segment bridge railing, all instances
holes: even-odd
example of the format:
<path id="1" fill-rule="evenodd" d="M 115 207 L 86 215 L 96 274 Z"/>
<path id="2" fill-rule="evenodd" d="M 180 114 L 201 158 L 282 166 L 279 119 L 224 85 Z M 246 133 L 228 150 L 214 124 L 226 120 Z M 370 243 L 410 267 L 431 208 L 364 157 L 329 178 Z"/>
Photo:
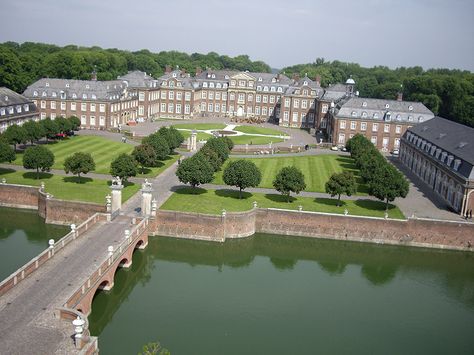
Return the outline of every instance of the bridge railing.
<path id="1" fill-rule="evenodd" d="M 101 220 L 106 220 L 106 214 L 96 213 L 78 226 L 75 230 L 68 233 L 60 239 L 51 247 L 49 247 L 37 256 L 32 259 L 5 279 L 0 284 L 0 296 L 4 294 L 14 287 L 28 276 L 34 272 L 56 254 L 60 250 L 83 234 L 96 223 Z"/>
<path id="2" fill-rule="evenodd" d="M 149 222 L 149 218 L 144 218 L 132 229 L 128 238 L 123 240 L 114 251 L 100 266 L 74 293 L 65 304 L 65 307 L 74 308 L 79 304 L 84 296 L 91 290 L 96 290 L 100 283 L 103 275 L 107 273 L 111 267 L 115 267 L 114 263 L 123 256 L 130 246 L 134 244 L 142 235 L 143 233 L 147 232 Z"/>

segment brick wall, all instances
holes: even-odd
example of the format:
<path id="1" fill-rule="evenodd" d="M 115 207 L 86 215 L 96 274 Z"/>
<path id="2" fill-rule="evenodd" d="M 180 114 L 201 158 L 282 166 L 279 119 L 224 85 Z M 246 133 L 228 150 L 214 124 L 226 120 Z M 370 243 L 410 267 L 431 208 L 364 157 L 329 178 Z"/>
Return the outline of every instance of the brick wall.
<path id="1" fill-rule="evenodd" d="M 38 188 L 34 187 L 18 185 L 4 184 L 0 184 L 0 206 L 21 208 L 30 209 L 38 209 Z"/>

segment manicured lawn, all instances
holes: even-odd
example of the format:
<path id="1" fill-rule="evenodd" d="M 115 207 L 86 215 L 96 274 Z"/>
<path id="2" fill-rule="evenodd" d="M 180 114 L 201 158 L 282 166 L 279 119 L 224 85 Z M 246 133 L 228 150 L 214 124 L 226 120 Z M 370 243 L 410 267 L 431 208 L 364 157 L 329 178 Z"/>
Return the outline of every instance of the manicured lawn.
<path id="1" fill-rule="evenodd" d="M 242 145 L 246 144 L 253 145 L 259 145 L 268 144 L 271 142 L 276 143 L 284 141 L 285 140 L 281 138 L 271 137 L 257 136 L 247 135 L 243 135 L 241 136 L 229 136 L 230 139 L 237 145 Z"/>
<path id="2" fill-rule="evenodd" d="M 177 129 L 187 129 L 194 130 L 192 129 L 199 130 L 215 130 L 224 129 L 226 126 L 226 124 L 212 123 L 186 123 L 184 124 L 176 124 L 172 125 Z"/>
<path id="3" fill-rule="evenodd" d="M 95 173 L 109 174 L 111 160 L 112 161 L 119 155 L 123 153 L 129 154 L 133 151 L 133 146 L 129 144 L 117 142 L 98 136 L 84 136 L 76 136 L 60 141 L 52 143 L 46 145 L 53 153 L 55 157 L 55 163 L 52 169 L 58 169 L 62 170 L 65 159 L 76 152 L 90 153 L 95 161 L 96 167 Z M 13 164 L 22 165 L 23 158 L 23 154 L 17 154 L 17 157 Z"/>
<path id="4" fill-rule="evenodd" d="M 28 172 L 16 171 L 9 169 L 0 168 L 0 179 L 5 178 L 8 183 L 35 186 L 40 186 L 41 182 L 45 182 L 45 190 L 56 198 L 60 199 L 69 200 L 92 202 L 101 204 L 105 204 L 105 196 L 110 193 L 110 180 L 92 179 L 85 177 L 81 177 L 81 183 L 77 183 L 77 177 L 73 176 L 62 176 L 45 173 L 40 173 L 40 180 L 36 179 L 36 172 Z M 128 183 L 126 187 L 122 190 L 122 201 L 125 202 L 127 200 L 141 188 L 140 184 Z"/>
<path id="5" fill-rule="evenodd" d="M 238 131 L 243 133 L 252 134 L 275 135 L 281 135 L 286 136 L 286 133 L 283 132 L 275 129 L 266 128 L 262 127 L 248 126 L 238 126 L 233 130 Z"/>
<path id="6" fill-rule="evenodd" d="M 176 153 L 175 154 L 168 156 L 166 160 L 162 161 L 161 161 L 157 164 L 158 166 L 150 168 L 145 168 L 144 173 L 143 175 L 141 172 L 141 167 L 139 168 L 139 172 L 136 177 L 138 178 L 151 177 L 155 177 L 160 174 L 174 163 L 180 158 L 180 154 Z"/>
<path id="7" fill-rule="evenodd" d="M 348 170 L 353 172 L 356 176 L 358 183 L 358 194 L 367 194 L 368 191 L 366 185 L 362 184 L 362 179 L 358 176 L 359 172 L 353 162 L 352 158 L 347 156 L 331 155 L 319 155 L 315 156 L 276 157 L 266 158 L 244 158 L 250 160 L 255 163 L 262 173 L 262 182 L 258 187 L 273 188 L 272 182 L 280 169 L 286 166 L 295 166 L 301 170 L 305 177 L 306 187 L 306 191 L 317 192 L 325 192 L 325 183 L 333 173 Z M 215 184 L 224 185 L 222 178 L 224 167 L 217 173 L 213 183 Z M 232 160 L 237 160 L 237 158 L 230 158 L 227 163 Z"/>
<path id="8" fill-rule="evenodd" d="M 210 139 L 212 136 L 212 135 L 202 132 L 197 132 L 197 141 L 206 140 Z M 191 136 L 192 131 L 185 130 L 181 130 L 181 128 L 179 131 L 185 139 L 186 139 Z"/>
<path id="9" fill-rule="evenodd" d="M 311 211 L 344 214 L 345 208 L 352 215 L 384 217 L 385 205 L 383 202 L 368 200 L 360 200 L 356 201 L 348 200 L 343 201 L 342 206 L 336 206 L 336 199 L 324 198 L 296 197 L 292 197 L 292 202 L 286 202 L 286 197 L 279 194 L 264 194 L 243 192 L 243 199 L 239 199 L 239 194 L 237 190 L 226 190 L 228 189 L 216 190 L 194 189 L 190 187 L 183 187 L 175 192 L 161 207 L 161 209 L 212 214 L 220 214 L 223 209 L 230 212 L 246 211 L 252 209 L 253 201 L 257 202 L 259 207 L 266 208 L 274 208 L 298 210 L 298 206 L 302 206 L 304 211 Z M 395 205 L 390 205 L 389 210 L 389 218 L 405 219 L 403 214 Z"/>
<path id="10" fill-rule="evenodd" d="M 106 138 L 97 136 L 83 136 L 82 135 L 68 138 L 64 140 L 47 144 L 47 148 L 51 150 L 55 157 L 55 162 L 52 169 L 64 170 L 64 162 L 67 157 L 77 152 L 91 153 L 96 165 L 95 173 L 109 175 L 110 165 L 113 160 L 119 155 L 123 153 L 130 154 L 135 146 L 128 144 L 116 142 Z M 146 173 L 139 177 L 152 177 L 156 176 L 176 161 L 180 155 L 172 155 L 166 160 L 158 164 L 159 166 L 148 169 Z M 18 153 L 14 164 L 22 166 L 23 162 L 23 153 Z"/>

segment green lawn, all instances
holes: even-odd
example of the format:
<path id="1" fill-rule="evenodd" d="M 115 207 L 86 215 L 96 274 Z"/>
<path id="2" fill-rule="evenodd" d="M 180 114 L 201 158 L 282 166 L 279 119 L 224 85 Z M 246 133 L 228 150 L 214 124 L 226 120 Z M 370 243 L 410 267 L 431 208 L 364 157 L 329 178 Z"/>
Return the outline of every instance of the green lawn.
<path id="1" fill-rule="evenodd" d="M 325 183 L 333 173 L 348 170 L 353 172 L 356 176 L 358 184 L 358 194 L 366 195 L 368 191 L 367 186 L 363 184 L 359 175 L 359 171 L 353 162 L 352 158 L 347 156 L 331 155 L 318 155 L 316 156 L 273 157 L 269 158 L 244 158 L 250 160 L 255 163 L 262 173 L 262 182 L 258 187 L 273 188 L 272 182 L 280 169 L 286 166 L 295 166 L 301 170 L 305 177 L 306 187 L 306 191 L 317 192 L 325 192 Z M 213 183 L 215 184 L 224 185 L 222 178 L 224 167 L 217 173 Z M 234 160 L 238 158 L 230 158 L 227 162 Z"/>
<path id="2" fill-rule="evenodd" d="M 212 123 L 187 123 L 183 124 L 177 124 L 171 125 L 177 129 L 181 129 L 200 130 L 218 130 L 226 128 L 226 124 Z"/>
<path id="3" fill-rule="evenodd" d="M 81 183 L 77 183 L 77 177 L 73 176 L 62 176 L 45 173 L 40 173 L 40 180 L 36 179 L 36 172 L 26 172 L 0 168 L 0 179 L 5 178 L 8 183 L 35 186 L 40 186 L 41 182 L 45 182 L 45 190 L 56 198 L 61 199 L 68 200 L 92 202 L 101 204 L 105 204 L 105 196 L 110 193 L 110 180 L 91 179 L 86 176 L 81 178 Z M 128 183 L 126 187 L 122 190 L 122 201 L 125 202 L 127 200 L 141 188 L 140 184 Z"/>
<path id="4" fill-rule="evenodd" d="M 123 153 L 130 154 L 134 147 L 133 145 L 116 142 L 106 138 L 97 136 L 81 136 L 76 136 L 60 141 L 47 144 L 47 148 L 51 150 L 55 157 L 55 163 L 52 168 L 60 170 L 64 170 L 64 162 L 67 157 L 77 152 L 91 153 L 96 165 L 95 173 L 104 174 L 109 175 L 110 163 L 119 155 Z M 144 177 L 152 177 L 156 176 L 168 167 L 178 159 L 180 155 L 172 155 L 166 160 L 158 164 L 159 166 L 147 170 L 146 174 L 139 176 Z M 22 166 L 23 162 L 23 153 L 18 153 L 16 159 L 13 164 Z"/>
<path id="5" fill-rule="evenodd" d="M 168 156 L 166 160 L 158 162 L 157 166 L 155 167 L 149 168 L 145 168 L 143 175 L 140 167 L 139 172 L 136 177 L 138 178 L 151 177 L 156 177 L 178 160 L 180 158 L 180 154 L 176 153 L 172 155 Z"/>
<path id="6" fill-rule="evenodd" d="M 206 140 L 207 140 L 212 137 L 212 135 L 202 132 L 197 132 L 197 141 Z M 191 136 L 192 131 L 182 130 L 180 129 L 179 131 L 185 139 L 185 140 L 189 137 Z"/>
<path id="7" fill-rule="evenodd" d="M 384 217 L 385 205 L 383 202 L 368 200 L 360 200 L 356 201 L 348 200 L 343 201 L 343 206 L 336 206 L 336 199 L 324 198 L 296 197 L 292 197 L 292 202 L 286 202 L 286 197 L 278 194 L 264 194 L 243 192 L 243 199 L 239 199 L 239 195 L 238 190 L 208 190 L 197 188 L 183 187 L 175 192 L 160 208 L 166 210 L 172 210 L 190 212 L 196 212 L 210 214 L 220 214 L 223 209 L 230 212 L 246 211 L 252 209 L 253 201 L 257 201 L 259 207 L 266 208 L 274 208 L 298 210 L 298 206 L 302 206 L 304 211 L 312 211 L 343 214 L 345 209 L 352 215 Z M 389 205 L 389 218 L 405 219 L 403 214 L 395 205 Z"/>
<path id="8" fill-rule="evenodd" d="M 261 145 L 268 144 L 271 142 L 276 143 L 284 141 L 284 139 L 280 138 L 273 137 L 255 136 L 249 135 L 235 136 L 229 135 L 228 137 L 237 145 L 243 145 L 247 144 L 252 145 Z"/>
<path id="9" fill-rule="evenodd" d="M 283 132 L 275 129 L 266 128 L 262 127 L 248 126 L 238 126 L 233 130 L 238 131 L 243 133 L 252 134 L 275 135 L 281 135 L 286 136 L 286 133 Z"/>

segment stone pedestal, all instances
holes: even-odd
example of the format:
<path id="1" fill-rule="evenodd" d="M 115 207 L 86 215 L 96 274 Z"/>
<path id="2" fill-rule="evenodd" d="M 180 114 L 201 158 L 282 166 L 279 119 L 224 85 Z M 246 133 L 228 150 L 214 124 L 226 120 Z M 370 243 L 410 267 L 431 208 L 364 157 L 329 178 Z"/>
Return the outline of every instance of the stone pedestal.
<path id="1" fill-rule="evenodd" d="M 123 187 L 124 187 L 120 178 L 118 177 L 117 177 L 112 180 L 112 185 L 110 186 L 111 190 L 111 211 L 112 215 L 119 212 L 121 208 L 122 200 L 122 193 Z"/>
<path id="2" fill-rule="evenodd" d="M 151 216 L 152 212 L 152 203 L 153 197 L 152 193 L 153 191 L 152 184 L 147 181 L 147 179 L 145 179 L 145 181 L 142 185 L 141 194 L 142 192 L 141 209 L 141 213 L 143 217 Z"/>
<path id="3" fill-rule="evenodd" d="M 190 151 L 196 151 L 197 149 L 197 133 L 198 132 L 194 131 L 191 133 L 190 140 Z"/>

